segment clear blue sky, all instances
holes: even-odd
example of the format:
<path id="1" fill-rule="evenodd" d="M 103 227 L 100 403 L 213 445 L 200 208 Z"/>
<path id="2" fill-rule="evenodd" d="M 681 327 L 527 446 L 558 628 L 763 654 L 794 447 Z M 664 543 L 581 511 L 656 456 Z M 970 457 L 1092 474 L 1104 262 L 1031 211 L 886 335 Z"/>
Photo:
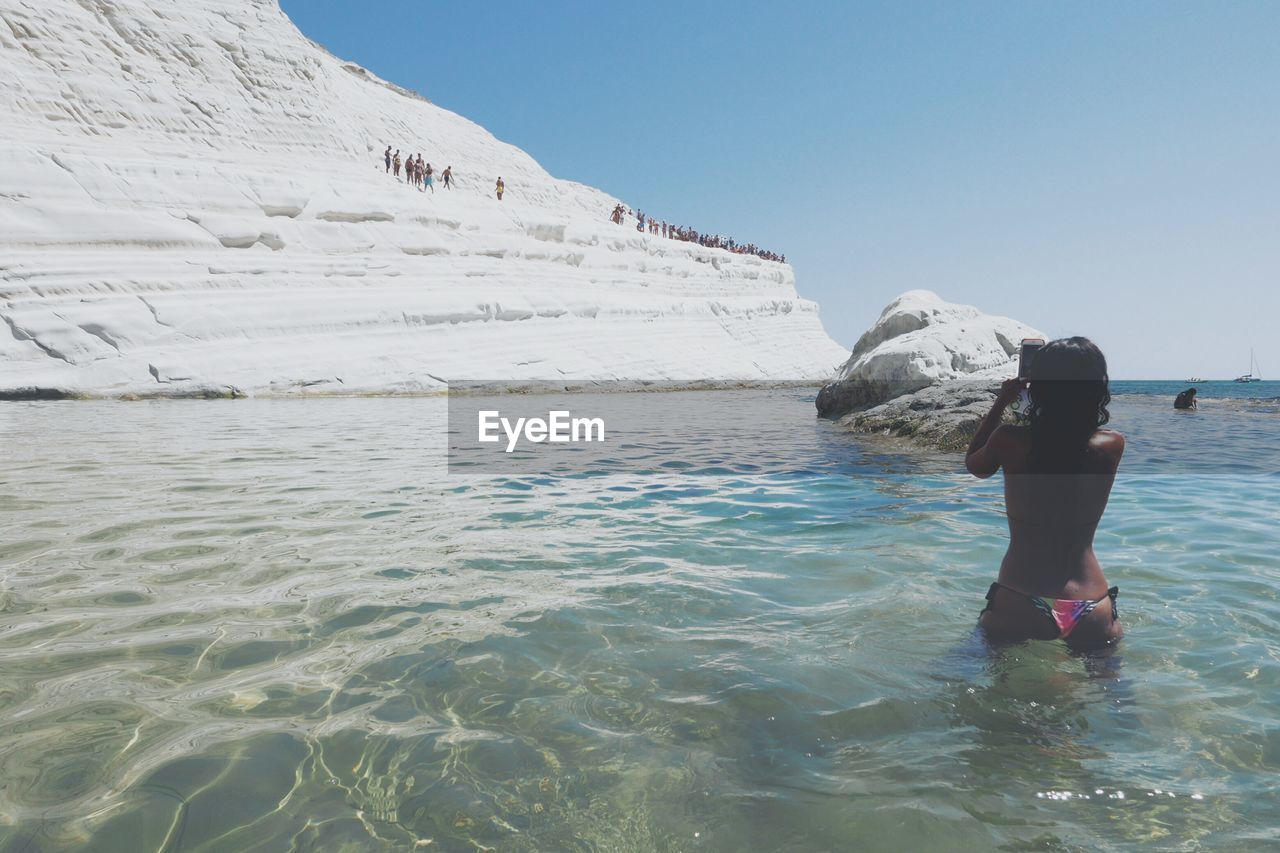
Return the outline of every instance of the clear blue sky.
<path id="1" fill-rule="evenodd" d="M 826 2 L 508 2 L 439 3 L 332 0 L 281 0 L 302 31 L 334 52 L 469 118 L 530 153 L 555 175 L 595 185 L 659 216 L 782 250 L 794 265 L 801 294 L 819 302 L 829 334 L 849 346 L 897 293 L 919 287 L 1036 325 L 1052 335 L 1085 334 L 1100 342 L 1120 378 L 1228 377 L 1245 371 L 1253 345 L 1265 376 L 1280 378 L 1280 13 L 1280 2 Z"/>

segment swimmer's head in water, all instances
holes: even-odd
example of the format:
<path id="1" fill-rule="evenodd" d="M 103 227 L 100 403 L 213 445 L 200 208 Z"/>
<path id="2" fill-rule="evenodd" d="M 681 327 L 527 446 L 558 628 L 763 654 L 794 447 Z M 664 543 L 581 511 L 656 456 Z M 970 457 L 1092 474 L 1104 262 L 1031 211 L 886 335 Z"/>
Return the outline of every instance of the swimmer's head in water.
<path id="1" fill-rule="evenodd" d="M 1029 461 L 1033 472 L 1065 472 L 1080 469 L 1090 439 L 1098 428 L 1109 421 L 1109 381 L 1105 356 L 1093 342 L 1083 336 L 1053 340 L 1036 353 L 1028 368 L 1030 406 L 1027 411 L 1032 437 Z"/>

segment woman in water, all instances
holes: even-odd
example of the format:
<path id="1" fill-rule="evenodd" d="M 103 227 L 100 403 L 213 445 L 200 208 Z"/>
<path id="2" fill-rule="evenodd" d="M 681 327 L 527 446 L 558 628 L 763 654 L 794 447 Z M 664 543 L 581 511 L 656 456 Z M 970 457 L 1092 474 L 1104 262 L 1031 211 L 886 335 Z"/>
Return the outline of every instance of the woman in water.
<path id="1" fill-rule="evenodd" d="M 1063 639 L 1075 647 L 1113 643 L 1123 635 L 1116 608 L 1117 587 L 1109 587 L 1093 550 L 1093 538 L 1105 509 L 1126 441 L 1119 432 L 1100 428 L 1108 422 L 1110 397 L 1105 357 L 1095 344 L 1081 336 L 1051 342 L 1031 358 L 1026 377 L 1004 381 L 994 406 L 981 423 L 967 451 L 966 466 L 970 473 L 985 480 L 1003 468 L 1010 542 L 996 581 L 989 589 L 979 624 L 993 640 Z M 1028 423 L 1023 426 L 1001 425 L 1003 413 L 1025 387 L 1029 393 Z"/>

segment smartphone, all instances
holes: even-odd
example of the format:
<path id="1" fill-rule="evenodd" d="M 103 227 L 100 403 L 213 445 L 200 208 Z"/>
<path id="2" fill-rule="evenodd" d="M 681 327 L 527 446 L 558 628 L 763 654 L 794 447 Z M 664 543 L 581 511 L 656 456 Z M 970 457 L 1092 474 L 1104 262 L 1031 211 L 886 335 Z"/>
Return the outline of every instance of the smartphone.
<path id="1" fill-rule="evenodd" d="M 1028 378 L 1028 371 L 1031 361 L 1036 353 L 1046 345 L 1044 339 L 1038 338 L 1028 338 L 1021 341 L 1019 361 L 1018 378 Z"/>
<path id="2" fill-rule="evenodd" d="M 1021 341 L 1019 360 L 1018 377 L 1025 379 L 1032 359 L 1036 353 L 1045 346 L 1045 340 L 1040 338 L 1028 338 Z M 1019 394 L 1019 398 L 1013 402 L 1011 407 L 1015 420 L 1021 423 L 1026 421 L 1031 403 L 1028 388 L 1022 388 Z"/>

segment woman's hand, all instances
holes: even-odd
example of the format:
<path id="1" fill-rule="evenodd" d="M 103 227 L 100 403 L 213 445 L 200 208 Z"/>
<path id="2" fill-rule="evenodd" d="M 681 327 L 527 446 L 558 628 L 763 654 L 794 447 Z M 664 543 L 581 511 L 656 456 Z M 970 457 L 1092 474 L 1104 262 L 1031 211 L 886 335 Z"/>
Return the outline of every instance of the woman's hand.
<path id="1" fill-rule="evenodd" d="M 996 406 L 1001 409 L 1005 408 L 1018 398 L 1022 390 L 1030 385 L 1027 379 L 1019 378 L 1011 378 L 1003 381 L 999 392 L 996 399 Z"/>

